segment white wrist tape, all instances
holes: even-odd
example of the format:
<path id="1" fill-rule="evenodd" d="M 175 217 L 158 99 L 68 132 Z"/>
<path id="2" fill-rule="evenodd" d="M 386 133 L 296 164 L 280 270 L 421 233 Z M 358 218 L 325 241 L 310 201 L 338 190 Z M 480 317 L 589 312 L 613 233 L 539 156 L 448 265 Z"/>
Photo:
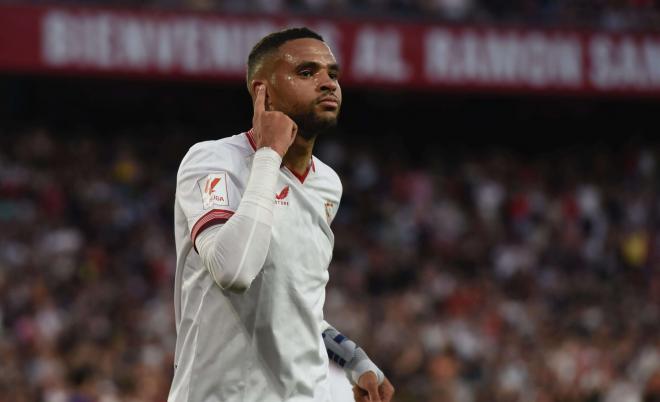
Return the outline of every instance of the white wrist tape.
<path id="1" fill-rule="evenodd" d="M 242 291 L 246 290 L 260 271 L 266 259 L 270 242 L 274 203 L 273 197 L 281 162 L 280 154 L 269 148 L 260 148 L 255 154 L 248 183 L 236 213 L 223 225 L 210 228 L 199 234 L 196 241 L 199 254 L 214 280 L 221 288 Z"/>
<path id="2" fill-rule="evenodd" d="M 384 374 L 365 354 L 365 358 L 361 360 L 358 360 L 354 367 L 350 371 L 351 379 L 352 386 L 358 383 L 360 377 L 366 372 L 371 371 L 376 374 L 379 386 L 384 380 Z M 358 349 L 364 353 L 361 348 Z"/>
<path id="3" fill-rule="evenodd" d="M 331 326 L 324 331 L 322 335 L 329 358 L 340 366 L 343 367 L 351 384 L 354 385 L 358 383 L 360 377 L 368 371 L 372 371 L 376 374 L 379 385 L 383 382 L 385 377 L 383 373 L 368 357 L 365 352 L 352 341 L 339 332 Z"/>

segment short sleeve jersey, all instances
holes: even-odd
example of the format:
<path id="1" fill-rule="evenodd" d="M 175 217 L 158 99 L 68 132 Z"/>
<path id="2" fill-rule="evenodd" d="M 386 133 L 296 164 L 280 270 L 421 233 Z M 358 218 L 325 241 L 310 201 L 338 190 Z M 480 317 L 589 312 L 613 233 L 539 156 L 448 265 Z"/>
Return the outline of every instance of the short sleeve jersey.
<path id="1" fill-rule="evenodd" d="M 339 206 L 342 189 L 338 175 L 329 167 L 313 156 L 306 174 L 301 177 L 283 166 L 280 170 L 273 198 L 274 213 L 269 250 L 263 267 L 246 292 L 240 293 L 224 290 L 217 285 L 195 249 L 195 241 L 198 235 L 211 226 L 225 223 L 237 210 L 246 187 L 255 150 L 251 131 L 223 139 L 195 144 L 183 159 L 178 172 L 175 205 L 175 236 L 177 259 L 174 302 L 177 334 L 174 376 L 168 402 L 216 401 L 220 402 L 331 401 L 328 386 L 328 360 L 321 334 L 326 286 L 334 239 L 330 226 Z"/>

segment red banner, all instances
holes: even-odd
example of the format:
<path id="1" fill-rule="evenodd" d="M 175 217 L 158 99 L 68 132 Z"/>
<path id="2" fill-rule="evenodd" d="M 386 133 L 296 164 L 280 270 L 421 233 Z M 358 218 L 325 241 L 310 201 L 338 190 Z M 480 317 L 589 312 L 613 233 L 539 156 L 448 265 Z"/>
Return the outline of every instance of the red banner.
<path id="1" fill-rule="evenodd" d="M 660 35 L 525 29 L 508 29 L 478 26 L 452 27 L 430 24 L 412 24 L 389 22 L 235 16 L 89 8 L 0 6 L 0 70 L 16 72 L 52 72 L 137 77 L 218 80 L 243 80 L 248 52 L 255 42 L 265 34 L 284 27 L 306 25 L 323 35 L 342 66 L 342 85 L 444 90 L 449 89 L 487 91 L 493 90 L 572 93 L 615 93 L 660 95 Z"/>

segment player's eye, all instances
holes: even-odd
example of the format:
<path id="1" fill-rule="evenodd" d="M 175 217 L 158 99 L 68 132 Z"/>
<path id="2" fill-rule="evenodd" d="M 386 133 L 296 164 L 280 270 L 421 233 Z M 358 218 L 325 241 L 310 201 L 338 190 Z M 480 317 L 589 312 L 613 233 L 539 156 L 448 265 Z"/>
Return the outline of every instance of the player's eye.
<path id="1" fill-rule="evenodd" d="M 336 71 L 330 71 L 328 74 L 331 79 L 333 80 L 337 80 L 339 77 L 339 73 Z"/>
<path id="2" fill-rule="evenodd" d="M 303 76 L 304 77 L 311 77 L 313 74 L 312 70 L 308 69 L 304 69 L 304 70 L 299 71 L 299 75 Z"/>

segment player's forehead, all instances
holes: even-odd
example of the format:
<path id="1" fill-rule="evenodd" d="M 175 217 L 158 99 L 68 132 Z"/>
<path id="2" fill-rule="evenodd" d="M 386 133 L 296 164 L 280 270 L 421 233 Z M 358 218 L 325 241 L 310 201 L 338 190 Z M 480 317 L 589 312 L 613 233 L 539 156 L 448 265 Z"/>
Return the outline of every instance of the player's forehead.
<path id="1" fill-rule="evenodd" d="M 304 62 L 311 62 L 318 63 L 322 65 L 334 65 L 337 63 L 335 58 L 327 44 L 319 40 L 311 38 L 303 38 L 288 41 L 280 46 L 278 50 L 278 60 L 286 64 L 294 66 Z"/>

